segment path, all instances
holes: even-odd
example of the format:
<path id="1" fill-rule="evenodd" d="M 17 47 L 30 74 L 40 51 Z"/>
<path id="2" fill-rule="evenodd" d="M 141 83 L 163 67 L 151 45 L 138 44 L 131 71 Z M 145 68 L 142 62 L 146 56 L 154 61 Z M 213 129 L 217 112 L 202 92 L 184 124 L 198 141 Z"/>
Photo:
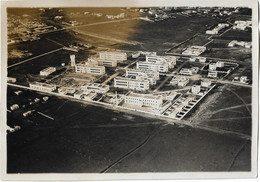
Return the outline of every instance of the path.
<path id="1" fill-rule="evenodd" d="M 55 52 L 57 52 L 61 50 L 63 50 L 63 48 L 60 48 L 56 49 L 52 51 L 47 52 L 37 56 L 30 58 L 25 60 L 11 65 L 6 68 L 11 68 L 18 65 L 22 64 L 26 62 L 29 62 L 30 61 L 41 57 L 44 56 L 51 54 Z"/>

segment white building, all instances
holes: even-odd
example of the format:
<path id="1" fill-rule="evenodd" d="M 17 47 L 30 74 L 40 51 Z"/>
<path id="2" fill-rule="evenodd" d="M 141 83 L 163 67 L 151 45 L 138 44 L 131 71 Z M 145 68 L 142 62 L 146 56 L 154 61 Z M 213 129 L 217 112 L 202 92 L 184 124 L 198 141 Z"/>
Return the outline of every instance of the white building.
<path id="1" fill-rule="evenodd" d="M 252 47 L 252 42 L 248 42 L 242 41 L 232 40 L 228 45 L 228 47 L 241 46 L 241 47 L 250 48 Z"/>
<path id="2" fill-rule="evenodd" d="M 158 63 L 146 62 L 137 62 L 136 64 L 136 68 L 139 69 L 146 70 L 150 70 L 160 72 L 168 72 L 169 67 L 167 63 L 163 62 Z"/>
<path id="3" fill-rule="evenodd" d="M 19 109 L 19 105 L 17 104 L 12 104 L 14 105 L 10 106 L 10 109 L 13 110 Z"/>
<path id="4" fill-rule="evenodd" d="M 177 85 L 180 87 L 184 87 L 189 83 L 189 79 L 184 76 L 173 76 L 172 80 L 170 81 L 170 85 L 174 85 L 172 86 Z"/>
<path id="5" fill-rule="evenodd" d="M 127 69 L 126 71 L 126 75 L 127 77 L 132 76 L 142 78 L 147 78 L 149 80 L 149 84 L 151 85 L 155 85 L 157 81 L 158 79 L 159 81 L 159 72 L 157 71 L 148 70 L 134 69 Z"/>
<path id="6" fill-rule="evenodd" d="M 93 57 L 92 58 L 88 58 L 88 62 L 94 62 L 99 66 L 112 67 L 116 67 L 117 65 L 117 60 L 107 60 Z"/>
<path id="7" fill-rule="evenodd" d="M 216 71 L 209 71 L 208 73 L 208 77 L 211 78 L 217 78 L 218 74 L 218 72 Z"/>
<path id="8" fill-rule="evenodd" d="M 224 67 L 224 62 L 220 61 L 219 60 L 216 64 L 216 68 L 217 67 L 221 68 Z"/>
<path id="9" fill-rule="evenodd" d="M 205 50 L 206 52 L 206 47 L 204 46 L 192 46 L 188 48 L 183 52 L 181 53 L 184 55 L 198 56 L 204 52 Z"/>
<path id="10" fill-rule="evenodd" d="M 92 83 L 88 84 L 90 83 L 86 83 L 82 85 L 81 86 L 81 90 L 88 91 L 93 91 L 97 93 L 105 93 L 109 91 L 109 85 L 102 84 L 96 83 Z"/>
<path id="11" fill-rule="evenodd" d="M 217 67 L 216 64 L 217 63 L 210 63 L 209 66 L 209 70 L 211 71 L 215 71 Z"/>
<path id="12" fill-rule="evenodd" d="M 114 78 L 114 87 L 119 88 L 127 89 L 131 89 L 141 91 L 145 91 L 149 89 L 149 81 L 147 80 L 138 80 L 130 78 L 119 77 L 115 77 L 117 78 Z"/>
<path id="13" fill-rule="evenodd" d="M 201 88 L 201 86 L 199 85 L 193 85 L 191 89 L 191 92 L 194 94 L 198 94 L 200 92 Z"/>
<path id="14" fill-rule="evenodd" d="M 54 67 L 48 67 L 40 71 L 40 75 L 43 76 L 47 76 L 56 71 L 56 68 Z"/>
<path id="15" fill-rule="evenodd" d="M 198 60 L 199 58 L 199 62 L 204 63 L 206 62 L 206 57 L 197 57 Z"/>
<path id="16" fill-rule="evenodd" d="M 190 76 L 194 74 L 198 73 L 199 69 L 198 67 L 193 67 L 191 68 L 182 68 L 179 73 L 179 74 L 184 75 L 189 75 Z"/>
<path id="17" fill-rule="evenodd" d="M 127 60 L 127 54 L 124 52 L 111 52 L 105 51 L 103 52 L 99 52 L 99 57 L 100 59 L 111 60 L 116 60 L 120 62 L 122 62 L 126 60 Z"/>
<path id="18" fill-rule="evenodd" d="M 177 58 L 174 56 L 155 56 L 147 55 L 146 58 L 146 62 L 154 63 L 157 64 L 161 64 L 165 63 L 169 65 L 167 66 L 170 68 L 175 68 L 173 67 L 177 64 L 176 63 Z"/>
<path id="19" fill-rule="evenodd" d="M 207 30 L 206 33 L 206 34 L 215 35 L 213 34 L 218 34 L 220 30 L 224 29 L 225 27 L 229 27 L 229 24 L 227 24 L 219 23 L 215 28 L 211 30 Z"/>
<path id="20" fill-rule="evenodd" d="M 211 85 L 211 80 L 206 79 L 202 79 L 204 80 L 201 80 L 201 87 L 210 87 Z"/>
<path id="21" fill-rule="evenodd" d="M 149 94 L 142 94 L 132 93 L 132 92 L 125 96 L 125 103 L 127 104 L 136 105 L 140 107 L 150 107 L 158 109 L 162 106 L 163 100 L 163 96 L 157 96 Z"/>
<path id="22" fill-rule="evenodd" d="M 30 88 L 35 89 L 41 91 L 47 92 L 51 92 L 55 90 L 56 89 L 56 85 L 52 85 L 38 82 L 33 82 L 35 83 L 31 83 L 29 84 Z"/>
<path id="23" fill-rule="evenodd" d="M 75 69 L 76 72 L 85 73 L 100 75 L 105 74 L 105 67 L 103 66 L 97 66 L 99 65 L 92 63 L 94 62 L 87 62 L 84 64 L 76 64 Z"/>
<path id="24" fill-rule="evenodd" d="M 243 83 L 247 83 L 248 81 L 248 80 L 247 76 L 241 76 L 240 78 L 240 82 Z"/>
<path id="25" fill-rule="evenodd" d="M 252 27 L 252 21 L 245 21 L 239 20 L 241 21 L 235 21 L 234 24 L 233 29 L 244 30 L 245 30 L 249 27 Z"/>
<path id="26" fill-rule="evenodd" d="M 17 81 L 16 78 L 12 77 L 7 77 L 7 82 L 14 83 Z"/>
<path id="27" fill-rule="evenodd" d="M 62 88 L 58 88 L 58 93 L 63 95 L 70 94 L 74 94 L 76 90 L 74 89 L 76 88 L 63 87 Z"/>
<path id="28" fill-rule="evenodd" d="M 74 93 L 74 96 L 75 98 L 89 101 L 93 100 L 97 95 L 97 94 L 96 92 L 88 91 L 78 90 L 78 91 Z"/>
<path id="29" fill-rule="evenodd" d="M 119 105 L 123 100 L 124 102 L 125 96 L 123 95 L 117 94 L 113 96 L 109 101 L 109 103 L 112 103 L 114 105 Z"/>
<path id="30" fill-rule="evenodd" d="M 177 95 L 177 93 L 175 92 L 171 92 L 169 93 L 165 96 L 166 101 L 167 100 L 171 100 L 172 101 Z"/>

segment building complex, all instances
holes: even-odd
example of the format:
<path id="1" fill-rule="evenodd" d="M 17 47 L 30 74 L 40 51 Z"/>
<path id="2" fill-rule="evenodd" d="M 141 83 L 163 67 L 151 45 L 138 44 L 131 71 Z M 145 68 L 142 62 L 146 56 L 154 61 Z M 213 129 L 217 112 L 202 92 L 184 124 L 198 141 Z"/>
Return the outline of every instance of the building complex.
<path id="1" fill-rule="evenodd" d="M 85 64 L 76 64 L 75 67 L 75 71 L 79 73 L 79 72 L 82 73 L 94 74 L 99 75 L 105 74 L 105 67 L 103 66 L 98 66 L 98 64 L 97 63 L 88 61 L 89 62 L 85 62 Z"/>
<path id="2" fill-rule="evenodd" d="M 123 62 L 123 61 L 127 60 L 127 54 L 124 52 L 119 52 L 113 51 L 115 52 L 110 51 L 112 52 L 106 51 L 102 51 L 104 52 L 99 52 L 99 58 L 105 60 L 115 60 L 119 62 Z"/>
<path id="3" fill-rule="evenodd" d="M 136 79 L 127 77 L 123 77 L 117 76 L 119 77 L 114 78 L 114 87 L 118 88 L 127 89 L 135 90 L 140 91 L 145 91 L 149 89 L 150 88 L 149 85 L 149 80 L 147 79 Z"/>
<path id="4" fill-rule="evenodd" d="M 125 103 L 127 104 L 136 105 L 140 107 L 150 107 L 159 109 L 162 106 L 163 102 L 163 97 L 161 96 L 157 96 L 149 94 L 139 94 L 131 92 L 125 96 Z"/>

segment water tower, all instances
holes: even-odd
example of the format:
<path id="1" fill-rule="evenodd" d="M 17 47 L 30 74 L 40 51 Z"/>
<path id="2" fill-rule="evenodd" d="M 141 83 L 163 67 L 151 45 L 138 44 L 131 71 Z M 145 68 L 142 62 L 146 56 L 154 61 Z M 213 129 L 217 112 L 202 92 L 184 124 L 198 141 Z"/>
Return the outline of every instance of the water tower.
<path id="1" fill-rule="evenodd" d="M 75 65 L 75 55 L 70 55 L 71 62 L 71 66 L 74 67 Z"/>

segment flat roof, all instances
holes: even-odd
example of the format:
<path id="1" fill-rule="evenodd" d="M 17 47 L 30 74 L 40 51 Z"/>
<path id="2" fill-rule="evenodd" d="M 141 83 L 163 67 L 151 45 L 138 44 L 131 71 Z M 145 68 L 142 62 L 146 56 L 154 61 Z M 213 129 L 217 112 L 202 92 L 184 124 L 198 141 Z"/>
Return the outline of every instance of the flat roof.
<path id="1" fill-rule="evenodd" d="M 127 95 L 125 96 L 139 97 L 143 98 L 156 99 L 162 99 L 162 96 L 158 95 L 145 94 L 141 94 L 130 92 L 132 93 L 130 93 Z"/>

